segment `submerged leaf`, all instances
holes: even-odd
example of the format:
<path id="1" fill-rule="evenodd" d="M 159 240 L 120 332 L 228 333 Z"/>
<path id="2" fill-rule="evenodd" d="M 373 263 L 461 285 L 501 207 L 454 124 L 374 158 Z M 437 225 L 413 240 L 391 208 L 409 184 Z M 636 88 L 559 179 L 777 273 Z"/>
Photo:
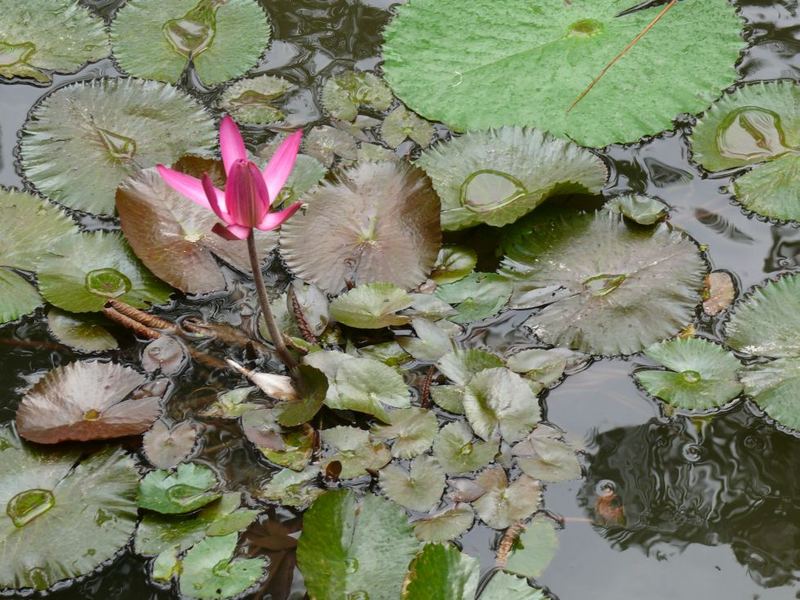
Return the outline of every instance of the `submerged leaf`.
<path id="1" fill-rule="evenodd" d="M 420 545 L 414 536 L 404 510 L 382 498 L 368 493 L 360 502 L 354 492 L 342 490 L 324 493 L 304 516 L 304 524 L 297 548 L 298 567 L 302 573 L 310 596 L 318 598 L 368 598 L 372 600 L 396 600 L 400 595 L 408 565 Z"/>
<path id="2" fill-rule="evenodd" d="M 435 131 L 433 125 L 407 109 L 401 105 L 394 109 L 385 119 L 381 126 L 381 136 L 390 147 L 396 148 L 409 138 L 423 148 L 427 147 L 433 139 Z"/>
<path id="3" fill-rule="evenodd" d="M 216 133 L 212 120 L 199 103 L 183 92 L 169 85 L 136 79 L 116 78 L 74 83 L 57 89 L 42 100 L 31 113 L 22 134 L 20 153 L 24 174 L 44 195 L 71 208 L 99 214 L 111 214 L 114 210 L 114 193 L 120 183 L 139 169 L 151 167 L 159 163 L 170 164 L 185 154 L 209 155 L 216 142 Z"/>
<path id="4" fill-rule="evenodd" d="M 338 293 L 347 288 L 348 282 L 357 285 L 384 281 L 409 290 L 423 282 L 434 265 L 441 241 L 438 201 L 428 179 L 420 170 L 395 162 L 364 163 L 340 175 L 340 184 L 325 183 L 308 193 L 305 198 L 309 205 L 305 214 L 298 214 L 284 225 L 281 232 L 281 252 L 289 267 L 298 276 L 330 293 Z"/>
<path id="5" fill-rule="evenodd" d="M 553 196 L 584 193 L 595 194 L 601 191 L 608 177 L 607 167 L 599 157 L 571 142 L 555 138 L 539 130 L 516 127 L 504 127 L 498 130 L 474 131 L 435 147 L 423 154 L 418 163 L 429 175 L 442 202 L 442 227 L 446 230 L 462 229 L 483 223 L 498 227 L 514 222 Z"/>
<path id="6" fill-rule="evenodd" d="M 113 556 L 128 543 L 136 523 L 136 487 L 139 477 L 133 460 L 120 448 L 109 448 L 81 457 L 80 451 L 68 450 L 54 453 L 22 443 L 10 426 L 0 427 L 0 501 L 4 509 L 0 514 L 0 589 L 32 588 L 43 591 L 60 581 L 88 574 Z"/>
<path id="7" fill-rule="evenodd" d="M 334 118 L 346 121 L 353 121 L 357 116 L 359 107 L 364 106 L 380 112 L 388 109 L 392 102 L 393 97 L 391 92 L 384 82 L 374 74 L 366 72 L 346 72 L 330 78 L 326 81 L 322 91 L 322 102 L 326 112 Z"/>
<path id="8" fill-rule="evenodd" d="M 113 363 L 103 363 L 95 361 L 82 361 L 55 368 L 43 376 L 24 396 L 17 411 L 16 422 L 20 435 L 29 440 L 45 444 L 51 444 L 69 440 L 87 440 L 106 439 L 140 434 L 147 430 L 158 417 L 161 411 L 158 397 L 129 398 L 132 392 L 144 384 L 146 380 L 142 375 L 130 368 Z"/>
<path id="9" fill-rule="evenodd" d="M 541 486 L 536 480 L 526 475 L 522 475 L 514 481 L 509 483 L 505 472 L 501 466 L 495 466 L 486 469 L 478 475 L 476 482 L 484 491 L 483 495 L 473 503 L 478 514 L 483 522 L 495 529 L 505 529 L 515 522 L 526 518 L 538 510 L 541 499 Z"/>
<path id="10" fill-rule="evenodd" d="M 229 0 L 222 2 L 211 0 L 130 0 L 116 14 L 111 26 L 111 38 L 114 54 L 121 68 L 133 76 L 175 83 L 179 80 L 190 61 L 203 84 L 212 86 L 243 75 L 257 64 L 269 41 L 270 27 L 264 11 L 255 0 Z"/>
<path id="11" fill-rule="evenodd" d="M 422 541 L 429 542 L 442 542 L 454 539 L 470 529 L 474 521 L 474 512 L 469 504 L 458 504 L 452 508 L 423 519 L 418 520 L 413 523 L 415 535 Z"/>
<path id="12" fill-rule="evenodd" d="M 38 270 L 39 287 L 43 296 L 54 305 L 65 310 L 78 313 L 101 311 L 109 299 L 115 299 L 138 308 L 146 308 L 151 304 L 164 304 L 172 291 L 148 271 L 134 255 L 120 233 L 93 232 L 67 238 L 54 246 L 51 253 L 43 257 L 39 263 Z"/>
<path id="13" fill-rule="evenodd" d="M 320 468 L 315 465 L 307 468 L 301 472 L 297 472 L 290 469 L 284 469 L 274 474 L 270 480 L 257 494 L 262 498 L 279 502 L 281 505 L 294 507 L 303 510 L 307 509 L 324 491 L 312 483 L 320 473 Z"/>
<path id="14" fill-rule="evenodd" d="M 163 514 L 183 514 L 191 512 L 208 504 L 221 497 L 221 493 L 212 490 L 218 485 L 217 477 L 211 469 L 203 465 L 192 463 L 185 463 L 178 465 L 176 473 L 172 474 L 165 470 L 159 470 L 148 473 L 139 485 L 139 507 Z"/>
<path id="15" fill-rule="evenodd" d="M 268 562 L 263 558 L 234 558 L 238 537 L 235 532 L 225 536 L 207 537 L 188 551 L 182 562 L 183 566 L 179 581 L 182 595 L 189 598 L 196 598 L 200 600 L 222 600 L 240 595 L 263 577 Z"/>
<path id="16" fill-rule="evenodd" d="M 612 212 L 619 213 L 634 222 L 641 225 L 652 225 L 666 218 L 669 212 L 669 206 L 659 200 L 642 195 L 628 194 L 613 198 L 604 205 L 603 209 Z"/>
<path id="17" fill-rule="evenodd" d="M 361 285 L 336 298 L 331 304 L 331 316 L 337 321 L 348 326 L 363 329 L 379 329 L 387 327 L 404 325 L 410 322 L 410 318 L 396 313 L 410 307 L 413 299 L 405 291 L 390 283 L 371 283 Z"/>
<path id="18" fill-rule="evenodd" d="M 493 0 L 473 0 L 467 9 L 460 0 L 420 0 L 398 7 L 397 15 L 384 32 L 384 67 L 386 79 L 400 99 L 423 117 L 442 122 L 456 130 L 476 130 L 505 125 L 532 125 L 585 145 L 602 146 L 615 142 L 627 142 L 671 128 L 673 119 L 681 113 L 698 113 L 737 78 L 735 64 L 746 44 L 741 36 L 742 21 L 727 0 L 678 3 L 626 56 L 606 72 L 593 89 L 570 111 L 571 105 L 612 59 L 649 24 L 663 7 L 641 10 L 617 19 L 616 14 L 632 5 L 629 0 L 583 1 L 541 0 L 532 11 L 529 0 L 505 0 L 500 11 Z M 706 39 L 714 39 L 714 46 L 700 45 Z M 669 72 L 669 78 L 655 75 Z"/>
<path id="19" fill-rule="evenodd" d="M 503 260 L 502 272 L 515 281 L 515 292 L 511 302 L 514 307 L 543 307 L 525 323 L 543 343 L 601 355 L 631 354 L 677 333 L 691 321 L 700 298 L 706 267 L 698 248 L 688 236 L 663 224 L 650 229 L 627 224 L 620 215 L 605 212 L 561 214 L 540 211 L 514 227 L 504 241 L 506 256 Z"/>
<path id="20" fill-rule="evenodd" d="M 52 335 L 60 342 L 80 352 L 97 353 L 118 348 L 117 340 L 101 323 L 99 319 L 86 315 L 75 315 L 53 308 L 48 311 L 47 318 L 48 327 Z"/>
<path id="21" fill-rule="evenodd" d="M 287 118 L 287 114 L 275 105 L 295 87 L 291 82 L 279 77 L 268 75 L 260 75 L 255 77 L 238 81 L 226 89 L 220 100 L 220 107 L 234 118 L 237 122 L 256 125 L 273 123 L 283 121 Z"/>
<path id="22" fill-rule="evenodd" d="M 727 271 L 713 271 L 706 278 L 706 290 L 707 294 L 704 298 L 703 305 L 703 309 L 706 315 L 715 316 L 728 309 L 736 297 L 736 287 L 732 277 Z"/>
<path id="23" fill-rule="evenodd" d="M 155 422 L 149 431 L 144 434 L 142 442 L 145 455 L 152 465 L 161 469 L 169 469 L 186 459 L 195 447 L 197 441 L 198 433 L 191 421 L 182 421 L 171 427 L 162 419 Z"/>
<path id="24" fill-rule="evenodd" d="M 480 566 L 478 560 L 459 551 L 455 546 L 448 544 L 427 544 L 411 563 L 402 594 L 402 600 L 432 600 L 438 598 L 452 600 L 474 600 L 478 585 L 480 573 Z"/>

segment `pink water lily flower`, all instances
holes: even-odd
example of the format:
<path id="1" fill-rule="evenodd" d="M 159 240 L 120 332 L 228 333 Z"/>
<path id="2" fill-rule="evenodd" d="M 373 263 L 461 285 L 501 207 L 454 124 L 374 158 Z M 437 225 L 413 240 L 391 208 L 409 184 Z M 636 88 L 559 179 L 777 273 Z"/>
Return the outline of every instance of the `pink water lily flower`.
<path id="1" fill-rule="evenodd" d="M 253 162 L 248 160 L 245 145 L 238 127 L 230 116 L 224 116 L 220 126 L 220 146 L 227 182 L 224 192 L 215 188 L 207 173 L 201 180 L 161 165 L 157 167 L 162 179 L 174 190 L 202 207 L 212 210 L 225 225 L 218 223 L 213 227 L 214 232 L 229 240 L 243 240 L 249 237 L 253 229 L 267 231 L 275 229 L 291 217 L 300 207 L 301 203 L 295 203 L 283 210 L 270 212 L 271 205 L 278 196 L 294 167 L 303 132 L 298 131 L 288 137 L 279 147 L 262 172 Z"/>

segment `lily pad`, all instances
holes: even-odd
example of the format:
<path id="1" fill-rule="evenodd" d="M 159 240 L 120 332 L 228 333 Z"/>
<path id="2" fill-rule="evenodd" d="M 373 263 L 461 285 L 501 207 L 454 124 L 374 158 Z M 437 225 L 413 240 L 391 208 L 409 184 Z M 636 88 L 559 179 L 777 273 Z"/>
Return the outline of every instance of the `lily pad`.
<path id="1" fill-rule="evenodd" d="M 61 343 L 81 352 L 92 353 L 97 353 L 119 348 L 116 338 L 101 324 L 100 320 L 86 315 L 75 315 L 52 308 L 47 315 L 47 324 L 52 335 Z"/>
<path id="2" fill-rule="evenodd" d="M 553 196 L 572 194 L 597 194 L 603 189 L 608 176 L 608 168 L 598 156 L 574 143 L 556 138 L 539 130 L 517 127 L 504 127 L 497 130 L 473 131 L 435 147 L 423 154 L 417 163 L 429 174 L 442 203 L 442 227 L 446 230 L 464 229 L 482 223 L 499 226 L 514 222 Z"/>
<path id="3" fill-rule="evenodd" d="M 662 342 L 647 349 L 644 355 L 668 370 L 639 369 L 633 375 L 648 393 L 676 407 L 690 410 L 701 411 L 720 407 L 737 397 L 742 391 L 742 386 L 737 377 L 737 371 L 742 365 L 734 355 L 718 345 L 700 338 L 679 339 Z"/>
<path id="4" fill-rule="evenodd" d="M 240 595 L 264 576 L 267 563 L 265 558 L 234 558 L 238 538 L 238 534 L 232 533 L 226 536 L 208 537 L 201 541 L 188 551 L 182 562 L 182 569 L 179 581 L 182 595 L 189 598 L 196 598 L 200 600 L 221 600 Z"/>
<path id="5" fill-rule="evenodd" d="M 477 263 L 477 254 L 475 250 L 471 248 L 463 246 L 444 246 L 440 251 L 435 265 L 430 277 L 434 282 L 440 285 L 451 283 L 458 281 L 469 275 L 474 269 Z"/>
<path id="6" fill-rule="evenodd" d="M 621 215 L 601 211 L 597 213 L 547 214 L 539 212 L 515 226 L 504 242 L 506 254 L 501 270 L 516 283 L 511 303 L 516 308 L 543 307 L 524 324 L 544 343 L 600 355 L 633 354 L 661 340 L 673 336 L 693 320 L 695 307 L 699 303 L 706 267 L 698 247 L 687 235 L 664 224 L 649 228 L 628 225 Z"/>
<path id="7" fill-rule="evenodd" d="M 215 256 L 241 271 L 250 270 L 246 241 L 227 241 L 211 231 L 218 220 L 213 213 L 188 200 L 167 186 L 155 169 L 146 169 L 125 180 L 117 190 L 116 203 L 124 235 L 136 254 L 148 268 L 162 280 L 186 293 L 201 294 L 225 289 L 226 281 Z M 266 256 L 277 243 L 277 236 L 272 232 L 257 232 L 256 237 L 260 256 Z"/>
<path id="8" fill-rule="evenodd" d="M 473 503 L 481 520 L 489 526 L 495 529 L 505 529 L 515 522 L 526 518 L 538 510 L 541 499 L 541 486 L 536 480 L 526 475 L 522 475 L 510 484 L 503 468 L 499 466 L 494 466 L 486 469 L 478 475 L 476 481 L 483 489 L 485 493 Z"/>
<path id="9" fill-rule="evenodd" d="M 361 285 L 336 298 L 331 304 L 331 315 L 337 321 L 347 326 L 363 329 L 379 329 L 387 327 L 404 325 L 410 322 L 410 318 L 396 313 L 410 307 L 412 303 L 412 299 L 407 292 L 390 283 L 372 283 Z"/>
<path id="10" fill-rule="evenodd" d="M 430 394 L 432 399 L 435 404 L 444 410 L 453 414 L 464 415 L 463 399 L 465 391 L 463 386 L 451 385 L 438 385 L 430 388 Z"/>
<path id="11" fill-rule="evenodd" d="M 652 225 L 665 219 L 670 211 L 669 206 L 659 200 L 642 195 L 628 194 L 613 198 L 606 203 L 603 208 L 609 211 L 619 213 L 630 220 L 641 225 Z"/>
<path id="12" fill-rule="evenodd" d="M 391 147 L 396 148 L 409 138 L 423 148 L 429 146 L 433 139 L 435 131 L 433 125 L 400 105 L 387 116 L 381 126 L 381 137 Z"/>
<path id="13" fill-rule="evenodd" d="M 327 395 L 329 385 L 327 377 L 319 370 L 307 365 L 299 365 L 298 370 L 299 376 L 297 384 L 299 397 L 295 400 L 291 400 L 277 407 L 277 422 L 286 427 L 291 427 L 301 425 L 311 420 L 317 413 L 322 406 Z"/>
<path id="14" fill-rule="evenodd" d="M 24 278 L 15 272 L 0 267 L 0 324 L 9 322 L 31 313 L 44 303 L 35 287 Z"/>
<path id="15" fill-rule="evenodd" d="M 800 319 L 797 312 L 800 289 L 800 276 L 793 274 L 764 284 L 734 306 L 733 314 L 725 329 L 726 341 L 729 346 L 748 357 L 761 358 L 762 362 L 754 362 L 740 370 L 739 377 L 745 391 L 764 412 L 780 424 L 794 430 L 800 430 L 800 403 L 797 399 L 800 392 L 800 335 Z"/>
<path id="16" fill-rule="evenodd" d="M 411 462 L 409 472 L 396 464 L 391 464 L 383 468 L 380 472 L 380 485 L 387 497 L 399 504 L 411 510 L 426 512 L 434 508 L 439 502 L 444 491 L 445 483 L 445 473 L 434 458 L 427 456 L 419 456 Z"/>
<path id="17" fill-rule="evenodd" d="M 305 136 L 302 147 L 305 153 L 319 161 L 326 168 L 331 168 L 337 156 L 341 158 L 343 163 L 351 163 L 358 159 L 358 148 L 356 138 L 349 132 L 325 125 L 315 127 Z"/>
<path id="18" fill-rule="evenodd" d="M 467 425 L 460 421 L 455 421 L 443 427 L 434 442 L 433 453 L 439 463 L 448 474 L 460 474 L 477 470 L 487 465 L 494 459 L 498 452 L 498 444 L 496 440 L 483 441 L 475 440 L 473 433 Z"/>
<path id="19" fill-rule="evenodd" d="M 580 464 L 577 457 L 575 448 L 563 438 L 562 432 L 547 425 L 540 424 L 526 439 L 521 441 L 514 446 L 512 452 L 521 470 L 526 474 L 541 481 L 550 482 L 558 482 L 579 479 L 582 473 Z"/>
<path id="20" fill-rule="evenodd" d="M 507 368 L 494 368 L 484 370 L 472 377 L 466 387 L 463 404 L 468 421 L 477 435 L 487 441 L 499 435 L 508 442 L 514 442 L 523 438 L 540 421 L 540 411 L 538 399 L 524 379 Z"/>
<path id="21" fill-rule="evenodd" d="M 191 421 L 182 421 L 170 427 L 164 420 L 158 420 L 153 425 L 143 436 L 143 450 L 149 462 L 156 467 L 162 469 L 169 469 L 177 465 L 189 456 L 197 443 L 198 433 Z"/>
<path id="22" fill-rule="evenodd" d="M 480 595 L 478 600 L 507 600 L 511 598 L 515 600 L 546 600 L 548 598 L 542 590 L 529 586 L 526 580 L 520 577 L 501 571 L 496 571 Z"/>
<path id="23" fill-rule="evenodd" d="M 273 409 L 260 408 L 242 416 L 242 428 L 246 436 L 264 455 L 267 459 L 279 466 L 290 468 L 296 471 L 301 471 L 309 464 L 313 451 L 315 431 L 308 423 L 298 427 L 287 429 L 283 429 L 276 420 L 277 415 Z"/>
<path id="24" fill-rule="evenodd" d="M 396 162 L 364 163 L 341 174 L 339 183 L 323 183 L 304 196 L 309 205 L 305 213 L 297 215 L 283 226 L 281 232 L 281 250 L 287 265 L 299 277 L 333 294 L 346 290 L 348 282 L 356 285 L 378 282 L 387 282 L 408 290 L 423 282 L 434 265 L 441 242 L 438 199 L 427 177 L 418 169 Z"/>
<path id="25" fill-rule="evenodd" d="M 319 466 L 310 466 L 301 472 L 297 472 L 290 469 L 284 469 L 273 475 L 268 483 L 258 491 L 258 495 L 265 499 L 278 502 L 284 506 L 291 506 L 304 511 L 323 493 L 322 489 L 313 483 L 320 473 Z"/>
<path id="26" fill-rule="evenodd" d="M 128 543 L 136 524 L 136 488 L 139 477 L 133 460 L 121 449 L 109 448 L 81 458 L 80 451 L 70 450 L 53 453 L 22 443 L 12 428 L 6 426 L 0 429 L 0 516 L 0 588 L 45 590 L 60 581 L 88 574 L 113 556 Z"/>
<path id="27" fill-rule="evenodd" d="M 203 465 L 192 463 L 185 463 L 178 465 L 176 473 L 172 474 L 165 470 L 159 470 L 148 473 L 139 485 L 139 507 L 167 515 L 188 513 L 198 509 L 221 497 L 221 493 L 212 490 L 218 485 L 217 477 L 211 469 Z"/>
<path id="28" fill-rule="evenodd" d="M 111 26 L 111 38 L 114 55 L 121 68 L 133 76 L 173 83 L 178 81 L 191 61 L 196 74 L 205 85 L 212 86 L 239 77 L 256 66 L 269 41 L 270 29 L 266 13 L 255 0 L 230 0 L 223 2 L 216 0 L 131 0 L 118 11 Z"/>
<path id="29" fill-rule="evenodd" d="M 478 349 L 465 349 L 463 350 L 456 350 L 444 356 L 438 361 L 437 366 L 441 373 L 454 383 L 460 386 L 464 386 L 471 380 L 473 376 L 487 369 L 503 367 L 504 363 L 503 359 L 490 352 Z"/>
<path id="30" fill-rule="evenodd" d="M 145 378 L 135 370 L 118 364 L 93 361 L 82 361 L 55 368 L 43 376 L 24 396 L 17 411 L 16 420 L 19 433 L 28 440 L 44 444 L 51 444 L 69 440 L 81 441 L 113 438 L 140 434 L 147 430 L 161 413 L 159 397 L 130 398 L 131 393 L 145 383 Z"/>
<path id="31" fill-rule="evenodd" d="M 284 121 L 288 116 L 278 104 L 295 86 L 287 80 L 279 77 L 268 75 L 262 75 L 255 77 L 238 81 L 225 90 L 220 100 L 220 107 L 234 118 L 237 122 L 256 125 L 269 124 Z"/>
<path id="32" fill-rule="evenodd" d="M 676 115 L 701 111 L 724 89 L 738 80 L 735 64 L 746 45 L 741 35 L 742 21 L 727 0 L 679 3 L 597 82 L 593 89 L 570 111 L 571 106 L 603 70 L 659 13 L 661 6 L 617 18 L 619 12 L 630 7 L 629 0 L 610 0 L 606 2 L 547 0 L 537 3 L 533 11 L 528 0 L 510 0 L 498 11 L 493 0 L 475 0 L 466 11 L 459 0 L 422 0 L 398 7 L 397 15 L 384 32 L 384 75 L 398 97 L 413 110 L 429 120 L 440 121 L 459 131 L 484 129 L 504 125 L 532 125 L 585 145 L 598 147 L 617 142 L 627 142 L 671 128 Z M 668 72 L 670 77 L 656 76 Z"/>
<path id="33" fill-rule="evenodd" d="M 413 318 L 412 325 L 417 336 L 403 336 L 397 338 L 399 345 L 416 359 L 420 361 L 435 362 L 454 350 L 454 346 L 450 332 L 440 327 L 435 323 L 423 318 Z"/>
<path id="34" fill-rule="evenodd" d="M 109 49 L 103 20 L 75 0 L 32 0 L 22 3 L 12 2 L 4 3 L 2 10 L 2 28 L 3 35 L 0 47 L 3 57 L 0 67 L 0 77 L 11 79 L 15 78 L 32 79 L 41 84 L 50 84 L 52 72 L 67 73 L 76 71 L 86 63 L 97 61 L 107 56 Z"/>
<path id="35" fill-rule="evenodd" d="M 797 154 L 800 147 L 800 86 L 789 81 L 751 83 L 741 86 L 715 103 L 696 125 L 691 136 L 693 158 L 708 171 L 719 171 L 752 165 L 752 170 L 737 179 L 733 186 L 737 199 L 746 208 L 759 214 L 781 220 L 800 220 L 798 205 L 800 190 L 796 180 L 800 165 Z"/>
<path id="36" fill-rule="evenodd" d="M 237 419 L 246 413 L 256 409 L 262 407 L 262 404 L 246 401 L 249 397 L 257 388 L 254 386 L 247 386 L 230 390 L 217 394 L 217 400 L 199 412 L 200 416 L 213 418 L 232 419 Z"/>
<path id="37" fill-rule="evenodd" d="M 506 571 L 529 578 L 539 578 L 555 556 L 559 543 L 554 523 L 552 519 L 542 516 L 536 516 L 525 528 L 513 545 L 505 566 Z"/>
<path id="38" fill-rule="evenodd" d="M 372 435 L 376 438 L 382 440 L 394 440 L 391 451 L 393 457 L 405 459 L 413 458 L 427 451 L 430 447 L 438 432 L 438 422 L 435 414 L 428 410 L 416 407 L 411 407 L 390 412 L 388 425 L 375 425 L 372 429 Z"/>
<path id="39" fill-rule="evenodd" d="M 715 316 L 728 309 L 736 297 L 737 292 L 733 278 L 727 271 L 715 271 L 710 273 L 706 278 L 706 292 L 704 295 L 703 307 L 704 313 L 710 316 Z"/>
<path id="40" fill-rule="evenodd" d="M 332 451 L 325 462 L 325 467 L 332 462 L 337 462 L 341 464 L 341 472 L 339 476 L 342 479 L 352 479 L 366 474 L 370 471 L 377 471 L 391 461 L 391 455 L 388 449 L 384 444 L 371 440 L 368 432 L 359 428 L 344 426 L 339 426 L 320 431 L 322 443 Z"/>
<path id="41" fill-rule="evenodd" d="M 543 349 L 534 348 L 534 349 L 523 350 L 509 357 L 507 361 L 508 368 L 530 380 L 539 384 L 543 387 L 549 387 L 558 382 L 568 369 L 585 364 L 589 356 L 563 348 Z"/>
<path id="42" fill-rule="evenodd" d="M 408 566 L 420 546 L 414 535 L 404 510 L 385 499 L 368 493 L 360 501 L 354 492 L 342 490 L 324 493 L 304 516 L 303 531 L 299 539 L 297 551 L 298 566 L 303 575 L 310 596 L 318 598 L 352 598 L 367 597 L 371 600 L 396 600 L 400 595 Z"/>
<path id="43" fill-rule="evenodd" d="M 450 544 L 427 544 L 424 548 L 411 562 L 402 595 L 402 600 L 433 600 L 438 598 L 452 600 L 474 600 L 480 578 L 480 566 L 477 559 L 463 553 Z"/>
<path id="44" fill-rule="evenodd" d="M 326 398 L 326 403 L 329 407 L 342 410 L 352 410 L 373 415 L 385 422 L 390 421 L 386 407 L 405 408 L 410 407 L 410 397 L 409 390 L 402 376 L 394 369 L 375 360 L 366 358 L 358 358 L 344 362 L 336 372 L 335 385 L 336 398 Z"/>
<path id="45" fill-rule="evenodd" d="M 422 541 L 429 542 L 442 542 L 454 539 L 470 529 L 474 521 L 474 512 L 469 504 L 460 504 L 429 517 L 417 520 L 413 523 L 415 535 Z"/>
<path id="46" fill-rule="evenodd" d="M 169 85 L 134 79 L 116 78 L 74 83 L 57 89 L 46 97 L 33 109 L 24 129 L 20 146 L 20 155 L 25 176 L 44 195 L 71 208 L 98 214 L 112 214 L 114 210 L 114 196 L 117 185 L 141 168 L 148 168 L 160 163 L 171 164 L 183 155 L 209 155 L 216 142 L 216 133 L 213 121 L 198 102 L 185 93 Z"/>
<path id="47" fill-rule="evenodd" d="M 150 341 L 142 351 L 141 358 L 141 367 L 149 373 L 159 372 L 163 375 L 172 376 L 176 375 L 185 369 L 189 362 L 189 351 L 185 344 L 174 336 L 162 335 L 157 339 Z"/>
<path id="48" fill-rule="evenodd" d="M 380 112 L 387 110 L 391 105 L 393 98 L 391 91 L 380 78 L 370 72 L 354 72 L 350 71 L 336 75 L 326 81 L 322 91 L 322 102 L 326 112 L 334 118 L 346 121 L 353 121 L 356 117 L 361 106 Z"/>
<path id="49" fill-rule="evenodd" d="M 52 252 L 41 259 L 38 269 L 39 288 L 43 296 L 54 305 L 65 310 L 77 313 L 102 311 L 108 299 L 115 299 L 138 308 L 146 308 L 150 305 L 164 304 L 168 300 L 171 290 L 148 271 L 136 257 L 119 233 L 94 232 L 68 238 L 54 245 Z"/>
<path id="50" fill-rule="evenodd" d="M 513 289 L 513 284 L 504 276 L 492 273 L 474 273 L 456 282 L 439 286 L 435 293 L 436 297 L 454 306 L 457 311 L 456 315 L 449 318 L 454 322 L 463 324 L 494 316 L 507 304 Z"/>

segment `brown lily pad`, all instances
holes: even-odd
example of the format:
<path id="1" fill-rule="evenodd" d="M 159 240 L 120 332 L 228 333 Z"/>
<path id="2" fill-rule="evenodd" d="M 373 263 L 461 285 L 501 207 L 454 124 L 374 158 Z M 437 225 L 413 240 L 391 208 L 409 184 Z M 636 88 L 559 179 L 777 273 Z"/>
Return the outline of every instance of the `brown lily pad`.
<path id="1" fill-rule="evenodd" d="M 143 436 L 143 449 L 146 457 L 151 464 L 160 469 L 169 469 L 184 461 L 191 453 L 197 443 L 198 433 L 196 427 L 189 421 L 182 421 L 170 427 L 163 419 L 158 419 Z"/>
<path id="2" fill-rule="evenodd" d="M 217 257 L 240 271 L 250 271 L 246 242 L 225 240 L 211 231 L 218 221 L 214 213 L 195 204 L 168 187 L 155 169 L 146 169 L 125 181 L 117 190 L 116 203 L 124 234 L 136 254 L 148 268 L 162 280 L 186 293 L 206 293 L 225 289 L 226 282 Z M 260 256 L 265 256 L 275 246 L 276 236 L 273 232 L 258 232 L 256 236 L 259 243 Z M 203 161 L 209 163 L 206 167 L 212 178 L 217 168 L 213 161 Z"/>
<path id="3" fill-rule="evenodd" d="M 333 294 L 340 292 L 352 284 L 357 285 L 385 281 L 409 290 L 424 281 L 434 266 L 441 244 L 440 203 L 428 177 L 420 169 L 398 162 L 362 163 L 340 174 L 338 183 L 323 183 L 304 196 L 308 206 L 304 214 L 298 214 L 284 225 L 281 232 L 281 250 L 287 265 L 299 277 Z"/>
<path id="4" fill-rule="evenodd" d="M 736 296 L 736 289 L 734 281 L 731 275 L 725 271 L 714 271 L 706 276 L 706 291 L 704 296 L 703 307 L 704 313 L 710 316 L 715 316 L 726 310 L 733 302 Z"/>
<path id="5" fill-rule="evenodd" d="M 138 399 L 129 398 L 135 390 L 147 382 L 145 377 L 133 369 L 118 364 L 93 361 L 82 361 L 55 368 L 42 377 L 23 398 L 16 415 L 16 423 L 19 434 L 26 439 L 37 443 L 50 444 L 71 440 L 84 441 L 114 438 L 140 434 L 147 430 L 160 415 L 160 397 L 149 396 Z"/>

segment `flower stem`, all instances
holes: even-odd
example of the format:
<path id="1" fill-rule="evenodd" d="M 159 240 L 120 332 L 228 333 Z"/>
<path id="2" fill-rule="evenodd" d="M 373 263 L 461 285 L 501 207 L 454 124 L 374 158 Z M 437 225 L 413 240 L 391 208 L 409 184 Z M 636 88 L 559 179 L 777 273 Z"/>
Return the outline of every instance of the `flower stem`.
<path id="1" fill-rule="evenodd" d="M 290 353 L 284 341 L 282 333 L 278 327 L 270 307 L 268 296 L 262 274 L 253 231 L 252 230 L 247 239 L 248 249 L 252 272 L 258 297 L 262 312 L 271 340 L 274 345 L 279 357 L 291 374 L 297 369 L 297 363 Z"/>

